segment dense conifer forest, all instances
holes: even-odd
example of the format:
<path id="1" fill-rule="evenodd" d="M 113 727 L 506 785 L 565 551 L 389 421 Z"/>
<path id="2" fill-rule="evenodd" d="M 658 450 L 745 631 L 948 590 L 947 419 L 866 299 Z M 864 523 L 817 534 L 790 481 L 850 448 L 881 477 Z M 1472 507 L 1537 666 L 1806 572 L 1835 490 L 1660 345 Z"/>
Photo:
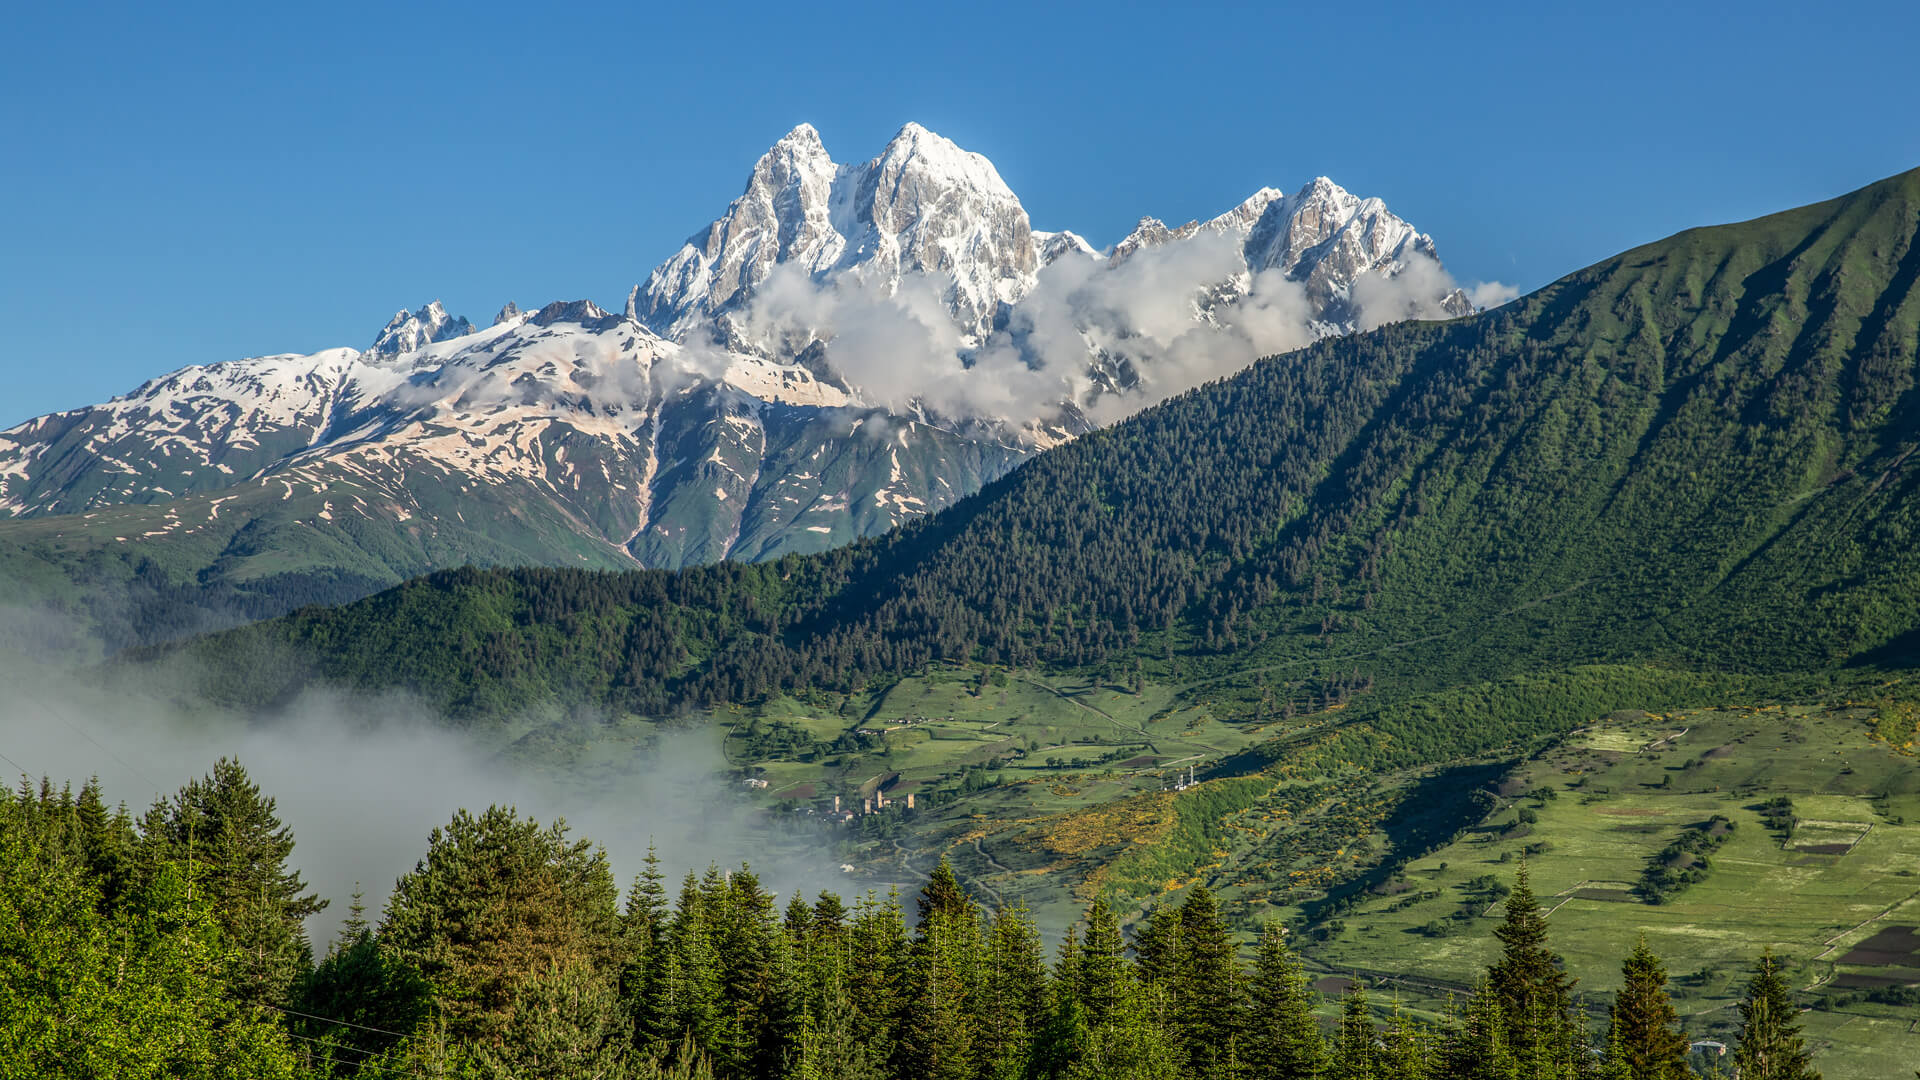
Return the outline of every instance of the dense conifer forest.
<path id="1" fill-rule="evenodd" d="M 1492 1080 L 1670 1080 L 1691 1075 L 1688 1041 L 1666 993 L 1667 972 L 1643 941 L 1622 957 L 1625 982 L 1610 1003 L 1586 1000 L 1552 948 L 1547 919 L 1521 863 L 1502 902 L 1498 956 L 1478 986 L 1438 1016 L 1403 1010 L 1389 991 L 1355 984 L 1335 1003 L 1321 1000 L 1277 923 L 1243 946 L 1204 887 L 1152 912 L 1129 934 L 1101 900 L 1050 950 L 1024 909 L 984 909 L 942 861 L 916 895 L 777 897 L 746 867 L 688 872 L 676 887 L 651 855 L 622 898 L 605 854 L 558 823 L 544 826 L 504 807 L 455 814 L 376 914 L 355 901 L 335 938 L 316 950 L 303 925 L 322 906 L 288 865 L 295 837 L 239 763 L 227 759 L 139 817 L 109 807 L 95 781 L 74 790 L 43 781 L 0 798 L 0 1077 L 447 1077 L 612 1080 L 619 1077 L 1011 1080 L 1017 1078 Z M 1728 1064 L 1742 1080 L 1805 1080 L 1812 1072 L 1791 993 L 1769 953 L 1757 954 Z"/>
<path id="2" fill-rule="evenodd" d="M 338 608 L 318 608 L 116 661 L 121 674 L 183 661 L 217 705 L 269 710 L 319 685 L 408 696 L 485 735 L 531 713 L 567 713 L 627 734 L 660 720 L 741 717 L 728 736 L 748 785 L 771 762 L 799 811 L 880 797 L 915 738 L 953 768 L 911 780 L 953 857 L 1006 880 L 1073 868 L 1075 920 L 1056 942 L 1018 902 L 982 904 L 947 860 L 912 895 L 775 897 L 750 869 L 647 866 L 623 892 L 604 853 L 565 830 L 498 807 L 453 816 L 377 913 L 355 904 L 335 939 L 307 940 L 320 901 L 288 867 L 293 834 L 232 760 L 139 816 L 109 808 L 98 787 L 22 786 L 0 808 L 0 1075 L 940 1078 L 1660 1078 L 1719 1068 L 1744 1080 L 1813 1077 L 1794 992 L 1762 929 L 1727 926 L 1750 958 L 1735 1037 L 1691 1047 L 1648 942 L 1618 941 L 1619 993 L 1591 997 L 1555 951 L 1524 860 L 1566 858 L 1525 834 L 1551 804 L 1623 797 L 1592 781 L 1616 763 L 1632 798 L 1680 788 L 1712 805 L 1651 843 L 1624 880 L 1568 889 L 1665 913 L 1714 888 L 1761 836 L 1778 866 L 1832 868 L 1868 836 L 1899 836 L 1919 721 L 1901 689 L 1920 653 L 1920 170 L 1813 207 L 1679 235 L 1592 266 L 1500 309 L 1455 322 L 1399 324 L 1271 359 L 1041 456 L 943 514 L 828 554 L 674 572 L 450 570 Z M 1394 939 L 1451 949 L 1456 926 L 1498 917 L 1497 958 L 1446 1006 L 1401 1007 L 1390 983 L 1318 997 L 1289 930 L 1339 936 L 1342 913 L 1445 903 L 1458 910 Z M 1406 868 L 1479 829 L 1516 841 L 1492 874 L 1416 890 Z M 1666 769 L 1682 735 L 1658 709 L 1768 714 Z M 1852 816 L 1808 819 L 1758 786 L 1765 754 L 1788 761 L 1801 797 Z M 917 679 L 912 701 L 962 701 L 1016 698 L 1004 715 L 930 718 L 886 694 Z M 899 811 L 846 818 L 847 830 L 910 868 Z M 1023 817 L 988 849 L 956 802 L 969 796 Z M 1493 822 L 1511 767 L 1534 761 L 1538 802 Z M 1238 843 L 1235 917 L 1200 877 Z M 1877 976 L 1835 993 L 1908 994 L 1899 977 Z M 1155 787 L 1160 764 L 1186 763 L 1186 786 Z M 1250 914 L 1285 907 L 1304 921 L 1257 927 Z M 1098 726 L 1070 743 L 1053 708 Z M 1812 731 L 1854 746 L 1784 747 Z M 1878 888 L 1896 870 L 1844 865 Z M 1248 882 L 1262 866 L 1289 883 Z"/>
<path id="3" fill-rule="evenodd" d="M 226 702 L 269 703 L 315 681 L 410 690 L 454 716 L 477 721 L 552 700 L 639 715 L 758 700 L 778 691 L 849 690 L 950 660 L 1176 680 L 1267 663 L 1292 663 L 1344 688 L 1457 685 L 1586 662 L 1652 661 L 1708 670 L 1775 672 L 1912 662 L 1920 635 L 1917 358 L 1920 329 L 1920 170 L 1833 201 L 1737 225 L 1693 230 L 1590 267 L 1496 311 L 1450 323 L 1402 323 L 1273 359 L 1041 456 L 948 512 L 840 551 L 761 564 L 622 574 L 529 569 L 443 572 L 339 609 L 313 609 L 195 643 L 212 692 Z"/>

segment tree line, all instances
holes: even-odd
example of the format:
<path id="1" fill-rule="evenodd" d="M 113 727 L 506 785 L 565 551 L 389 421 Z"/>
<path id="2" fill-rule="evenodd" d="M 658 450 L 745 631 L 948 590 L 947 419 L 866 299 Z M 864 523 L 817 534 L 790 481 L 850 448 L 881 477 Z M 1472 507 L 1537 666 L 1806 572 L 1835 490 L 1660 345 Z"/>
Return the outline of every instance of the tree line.
<path id="1" fill-rule="evenodd" d="M 1147 913 L 1129 933 L 1115 909 L 1097 899 L 1048 957 L 1039 927 L 1024 908 L 983 909 L 943 859 L 907 908 L 897 890 L 845 902 L 831 891 L 781 904 L 748 867 L 687 874 L 675 893 L 652 853 L 622 900 L 605 853 L 557 823 L 544 826 L 505 807 L 457 814 L 429 837 L 425 856 L 399 880 L 377 920 L 355 899 L 338 937 L 316 957 L 303 922 L 326 907 L 288 866 L 294 837 L 239 763 L 225 760 L 140 816 L 106 806 L 97 783 L 57 789 L 47 781 L 0 795 L 0 1077 L 273 1077 L 680 1078 L 684 1080 L 1172 1080 L 1673 1080 L 1694 1075 L 1660 961 L 1642 941 L 1624 961 L 1624 982 L 1600 1031 L 1580 1012 L 1522 865 L 1505 900 L 1500 956 L 1475 989 L 1435 1018 L 1392 1007 L 1383 1024 L 1366 989 L 1346 992 L 1331 1023 L 1282 927 L 1272 923 L 1243 947 L 1204 886 Z M 1763 952 L 1751 978 L 1730 1063 L 1740 1080 L 1815 1079 L 1781 967 Z"/>

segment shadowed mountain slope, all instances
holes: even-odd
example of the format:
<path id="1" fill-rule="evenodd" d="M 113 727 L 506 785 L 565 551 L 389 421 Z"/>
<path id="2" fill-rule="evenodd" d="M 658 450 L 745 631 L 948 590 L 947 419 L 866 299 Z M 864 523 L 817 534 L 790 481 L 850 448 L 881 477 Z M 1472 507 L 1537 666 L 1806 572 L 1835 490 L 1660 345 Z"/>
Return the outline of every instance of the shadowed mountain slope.
<path id="1" fill-rule="evenodd" d="M 1919 625 L 1920 397 L 1914 388 L 1920 312 L 1920 171 L 1827 202 L 1740 224 L 1693 230 L 1599 263 L 1493 312 L 1447 323 L 1402 323 L 1275 358 L 1040 456 L 946 512 L 837 552 L 675 572 L 455 571 L 427 577 L 341 609 L 315 609 L 194 643 L 217 691 L 231 700 L 271 700 L 316 677 L 364 687 L 410 687 L 459 715 L 478 716 L 547 697 L 644 714 L 810 686 L 849 687 L 946 659 L 1074 667 L 1119 665 L 1189 678 L 1267 665 L 1432 687 L 1587 661 L 1646 660 L 1730 670 L 1812 670 L 1860 660 L 1906 663 Z"/>

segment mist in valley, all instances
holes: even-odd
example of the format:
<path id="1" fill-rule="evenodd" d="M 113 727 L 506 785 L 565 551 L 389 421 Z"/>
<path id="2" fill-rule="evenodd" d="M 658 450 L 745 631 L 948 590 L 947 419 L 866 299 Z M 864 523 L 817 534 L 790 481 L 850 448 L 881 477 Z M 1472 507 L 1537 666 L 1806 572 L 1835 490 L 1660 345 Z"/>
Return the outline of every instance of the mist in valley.
<path id="1" fill-rule="evenodd" d="M 197 700 L 189 670 L 105 664 L 79 624 L 55 612 L 0 608 L 0 763 L 12 780 L 50 778 L 56 788 L 98 777 L 108 804 L 124 803 L 136 819 L 157 799 L 169 798 L 187 781 L 207 775 L 221 756 L 239 760 L 297 841 L 290 863 L 330 906 L 307 923 L 317 950 L 335 934 L 357 887 L 375 919 L 395 881 L 425 855 L 430 832 L 459 810 L 509 804 L 544 824 L 564 817 L 573 838 L 586 837 L 606 850 L 622 888 L 632 881 L 652 843 L 672 886 L 685 872 L 750 863 L 765 887 L 781 893 L 864 890 L 871 882 L 843 874 L 827 833 L 810 829 L 814 819 L 758 811 L 726 771 L 719 727 L 668 728 L 639 721 L 611 724 L 594 715 L 529 718 L 484 732 L 452 729 L 405 696 L 315 691 L 260 715 L 244 715 Z"/>

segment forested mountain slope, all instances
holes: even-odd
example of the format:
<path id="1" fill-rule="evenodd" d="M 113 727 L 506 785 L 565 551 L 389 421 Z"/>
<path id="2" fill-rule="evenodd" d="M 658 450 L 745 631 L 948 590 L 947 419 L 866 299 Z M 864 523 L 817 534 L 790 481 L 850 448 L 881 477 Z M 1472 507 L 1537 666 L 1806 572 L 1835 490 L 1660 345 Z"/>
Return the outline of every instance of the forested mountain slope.
<path id="1" fill-rule="evenodd" d="M 1445 323 L 1403 323 L 1276 358 L 1041 456 L 943 514 L 843 550 L 752 566 L 726 564 L 680 572 L 451 571 L 340 608 L 310 610 L 193 644 L 222 697 L 267 701 L 316 677 L 369 687 L 410 687 L 458 714 L 477 716 L 554 696 L 644 714 L 687 704 L 748 700 L 781 688 L 853 686 L 948 658 L 1020 665 L 1113 665 L 1188 676 L 1272 664 L 1333 677 L 1446 684 L 1583 661 L 1638 659 L 1739 670 L 1806 670 L 1864 661 L 1901 661 L 1920 648 L 1920 555 L 1914 542 L 1920 401 L 1914 387 L 1920 308 L 1920 170 L 1832 201 L 1736 225 L 1693 230 L 1601 262 L 1492 313 Z"/>

